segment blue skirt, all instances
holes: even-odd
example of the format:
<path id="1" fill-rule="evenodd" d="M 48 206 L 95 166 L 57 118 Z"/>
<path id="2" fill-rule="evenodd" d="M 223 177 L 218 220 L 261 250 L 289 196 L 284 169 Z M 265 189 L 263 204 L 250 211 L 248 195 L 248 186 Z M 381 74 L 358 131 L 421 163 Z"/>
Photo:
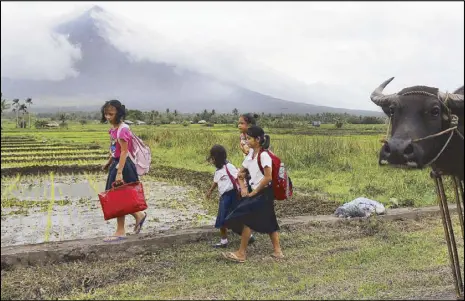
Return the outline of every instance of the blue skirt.
<path id="1" fill-rule="evenodd" d="M 224 227 L 224 224 L 226 216 L 230 213 L 234 206 L 237 201 L 237 195 L 236 190 L 232 189 L 232 190 L 226 192 L 220 197 L 217 217 L 215 225 L 215 228 L 219 228 Z"/>
<path id="2" fill-rule="evenodd" d="M 125 165 L 122 171 L 123 181 L 126 183 L 131 183 L 139 181 L 139 179 L 136 168 L 135 164 L 132 161 L 129 156 L 126 159 Z M 113 158 L 113 161 L 109 168 L 109 172 L 106 184 L 106 186 L 105 190 L 108 190 L 112 188 L 112 184 L 115 180 L 116 178 L 117 170 L 116 166 L 119 162 L 119 158 Z"/>
<path id="3" fill-rule="evenodd" d="M 243 225 L 247 226 L 256 232 L 263 233 L 272 233 L 280 230 L 277 220 L 274 208 L 274 195 L 271 187 L 267 187 L 257 195 L 251 198 L 244 198 L 238 201 L 237 205 L 225 219 L 225 226 L 231 229 L 238 234 L 242 233 Z"/>

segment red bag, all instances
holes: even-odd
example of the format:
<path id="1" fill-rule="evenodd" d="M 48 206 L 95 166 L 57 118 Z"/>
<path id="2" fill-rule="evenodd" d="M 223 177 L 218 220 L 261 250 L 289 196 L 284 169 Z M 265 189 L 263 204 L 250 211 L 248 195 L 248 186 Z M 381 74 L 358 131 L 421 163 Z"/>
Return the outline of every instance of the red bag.
<path id="1" fill-rule="evenodd" d="M 272 160 L 272 185 L 274 196 L 276 200 L 288 200 L 292 197 L 293 193 L 293 185 L 291 179 L 288 175 L 283 162 L 274 153 L 269 150 L 261 150 L 258 154 L 257 158 L 257 162 L 259 166 L 261 172 L 264 176 L 264 169 L 261 164 L 261 155 L 264 151 L 268 153 Z"/>
<path id="2" fill-rule="evenodd" d="M 145 200 L 143 186 L 141 182 L 135 182 L 126 184 L 115 187 L 113 182 L 112 188 L 104 192 L 98 194 L 105 220 L 107 220 L 144 210 L 148 207 Z"/>

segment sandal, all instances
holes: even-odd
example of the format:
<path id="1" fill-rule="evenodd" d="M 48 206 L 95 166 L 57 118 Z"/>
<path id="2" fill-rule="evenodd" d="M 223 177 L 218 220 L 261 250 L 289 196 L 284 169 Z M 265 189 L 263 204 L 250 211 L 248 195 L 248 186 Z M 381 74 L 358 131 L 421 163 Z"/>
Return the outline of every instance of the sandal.
<path id="1" fill-rule="evenodd" d="M 274 253 L 270 255 L 272 258 L 277 259 L 284 259 L 284 254 L 282 253 L 276 254 Z"/>
<path id="2" fill-rule="evenodd" d="M 222 254 L 226 259 L 240 263 L 243 263 L 247 260 L 243 259 L 240 259 L 235 253 L 231 252 L 223 252 Z"/>
<path id="3" fill-rule="evenodd" d="M 147 215 L 147 214 L 148 213 L 144 212 L 145 215 L 137 225 L 136 223 L 134 230 L 134 234 L 139 234 L 146 219 Z"/>
<path id="4" fill-rule="evenodd" d="M 107 242 L 117 242 L 123 240 L 127 239 L 126 238 L 125 236 L 120 236 L 115 235 L 107 237 L 102 241 Z"/>

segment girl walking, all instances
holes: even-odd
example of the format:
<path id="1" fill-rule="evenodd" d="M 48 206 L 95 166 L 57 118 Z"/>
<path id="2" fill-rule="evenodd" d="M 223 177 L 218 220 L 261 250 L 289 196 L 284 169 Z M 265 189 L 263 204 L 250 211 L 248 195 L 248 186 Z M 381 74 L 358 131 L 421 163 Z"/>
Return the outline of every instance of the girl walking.
<path id="1" fill-rule="evenodd" d="M 227 228 L 223 225 L 226 217 L 233 207 L 237 199 L 237 179 L 238 171 L 236 167 L 227 161 L 227 153 L 224 147 L 220 145 L 214 145 L 210 150 L 210 155 L 208 159 L 216 168 L 214 175 L 213 182 L 207 194 L 207 198 L 210 198 L 211 194 L 215 188 L 218 188 L 219 195 L 220 195 L 218 211 L 215 227 L 220 229 L 221 241 L 212 246 L 216 248 L 224 248 L 228 245 L 227 232 Z"/>
<path id="2" fill-rule="evenodd" d="M 240 132 L 240 148 L 244 158 L 248 155 L 249 151 L 249 147 L 247 141 L 247 132 L 250 127 L 256 124 L 256 120 L 259 116 L 256 114 L 247 113 L 243 114 L 239 117 L 238 124 L 238 128 Z M 245 183 L 244 184 L 248 192 L 252 190 L 249 185 L 250 175 L 247 170 L 244 177 L 241 181 Z M 255 242 L 255 238 L 252 232 L 250 235 L 249 244 Z"/>
<path id="3" fill-rule="evenodd" d="M 139 181 L 136 167 L 128 155 L 129 149 L 132 149 L 132 134 L 129 128 L 124 127 L 119 129 L 122 124 L 126 114 L 125 106 L 118 100 L 112 100 L 105 102 L 101 109 L 102 118 L 101 121 L 103 124 L 106 120 L 111 126 L 109 131 L 110 139 L 110 157 L 108 161 L 101 169 L 108 170 L 108 176 L 105 190 L 111 189 L 113 184 L 118 185 Z M 125 216 L 117 217 L 117 229 L 113 235 L 104 239 L 104 241 L 109 242 L 118 241 L 124 239 L 126 234 L 125 229 Z M 131 214 L 135 219 L 134 233 L 137 234 L 140 232 L 147 215 L 147 214 L 140 211 L 135 213 Z"/>
<path id="4" fill-rule="evenodd" d="M 256 114 L 253 115 L 249 113 L 240 116 L 238 122 L 238 128 L 240 132 L 240 148 L 245 158 L 247 155 L 249 151 L 249 147 L 247 143 L 247 137 L 246 133 L 250 126 L 255 125 L 256 125 L 256 120 L 259 116 Z"/>
<path id="5" fill-rule="evenodd" d="M 284 256 L 280 247 L 278 230 L 279 229 L 274 208 L 274 197 L 271 185 L 272 175 L 272 159 L 266 151 L 270 143 L 270 137 L 264 133 L 263 129 L 257 126 L 251 126 L 247 131 L 247 142 L 250 150 L 242 165 L 238 178 L 243 178 L 247 169 L 251 175 L 250 184 L 253 190 L 249 193 L 244 186 L 244 182 L 240 181 L 242 197 L 237 206 L 226 218 L 225 224 L 228 228 L 243 227 L 240 246 L 236 252 L 227 252 L 222 254 L 226 258 L 238 262 L 245 262 L 246 258 L 246 252 L 250 235 L 252 230 L 261 233 L 268 233 L 272 243 L 274 251 L 271 256 L 275 258 L 283 258 Z M 264 172 L 263 174 L 260 170 L 257 158 L 260 154 L 260 162 Z"/>

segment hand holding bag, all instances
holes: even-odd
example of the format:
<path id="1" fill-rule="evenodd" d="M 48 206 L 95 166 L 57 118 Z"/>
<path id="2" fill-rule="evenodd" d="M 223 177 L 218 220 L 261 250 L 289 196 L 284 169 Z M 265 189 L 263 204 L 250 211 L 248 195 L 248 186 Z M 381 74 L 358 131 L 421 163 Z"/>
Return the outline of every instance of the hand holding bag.
<path id="1" fill-rule="evenodd" d="M 98 194 L 105 220 L 107 220 L 144 210 L 148 207 L 145 200 L 143 186 L 141 182 L 135 182 L 131 183 L 125 184 L 116 187 L 114 182 L 112 188 L 104 192 Z"/>

